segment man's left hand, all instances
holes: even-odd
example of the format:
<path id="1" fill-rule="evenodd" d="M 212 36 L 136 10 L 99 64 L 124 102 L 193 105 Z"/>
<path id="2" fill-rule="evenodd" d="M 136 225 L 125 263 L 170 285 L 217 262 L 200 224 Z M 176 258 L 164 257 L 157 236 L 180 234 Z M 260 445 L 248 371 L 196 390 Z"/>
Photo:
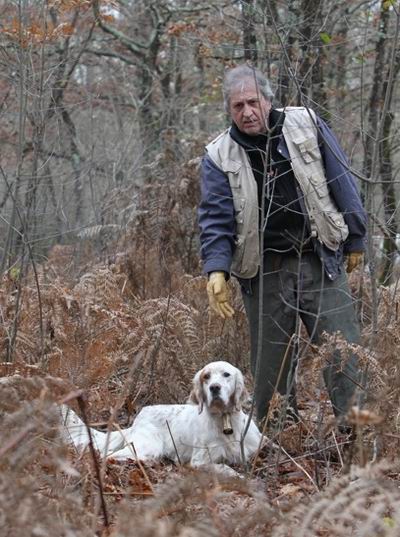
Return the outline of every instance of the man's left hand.
<path id="1" fill-rule="evenodd" d="M 363 258 L 363 253 L 361 252 L 350 252 L 347 256 L 347 260 L 346 273 L 350 273 L 362 262 Z"/>

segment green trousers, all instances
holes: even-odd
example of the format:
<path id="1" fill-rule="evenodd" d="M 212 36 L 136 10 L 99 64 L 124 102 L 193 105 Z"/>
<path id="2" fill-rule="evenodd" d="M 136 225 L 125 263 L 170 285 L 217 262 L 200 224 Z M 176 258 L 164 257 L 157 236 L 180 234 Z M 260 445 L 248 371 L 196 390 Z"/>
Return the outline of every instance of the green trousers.
<path id="1" fill-rule="evenodd" d="M 249 323 L 251 350 L 251 368 L 255 382 L 255 401 L 257 416 L 260 421 L 267 415 L 270 401 L 276 388 L 279 393 L 287 396 L 290 406 L 297 412 L 295 393 L 294 372 L 297 358 L 296 345 L 289 344 L 293 340 L 292 336 L 297 332 L 300 319 L 304 324 L 312 342 L 318 344 L 321 340 L 323 332 L 332 333 L 339 332 L 348 343 L 359 343 L 360 334 L 345 271 L 333 282 L 326 277 L 321 262 L 314 252 L 303 253 L 301 258 L 295 255 L 266 254 L 264 261 L 261 353 L 257 364 L 257 355 L 259 331 L 259 302 L 260 280 L 258 276 L 250 280 L 241 281 L 243 299 Z M 345 414 L 354 400 L 356 388 L 361 385 L 361 376 L 357 363 L 357 357 L 353 354 L 342 361 L 339 350 L 335 350 L 323 370 L 324 379 L 333 407 L 335 415 L 340 418 Z"/>

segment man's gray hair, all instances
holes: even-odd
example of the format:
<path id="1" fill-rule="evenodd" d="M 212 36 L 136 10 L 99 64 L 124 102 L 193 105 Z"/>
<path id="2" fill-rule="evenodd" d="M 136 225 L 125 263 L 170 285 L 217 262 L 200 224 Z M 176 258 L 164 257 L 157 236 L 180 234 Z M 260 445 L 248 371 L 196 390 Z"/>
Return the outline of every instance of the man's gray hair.
<path id="1" fill-rule="evenodd" d="M 274 96 L 268 79 L 263 74 L 261 71 L 246 64 L 242 64 L 227 71 L 224 76 L 223 89 L 223 94 L 225 110 L 229 113 L 230 103 L 230 98 L 232 90 L 240 84 L 242 84 L 246 81 L 251 81 L 255 83 L 261 95 L 271 102 Z"/>

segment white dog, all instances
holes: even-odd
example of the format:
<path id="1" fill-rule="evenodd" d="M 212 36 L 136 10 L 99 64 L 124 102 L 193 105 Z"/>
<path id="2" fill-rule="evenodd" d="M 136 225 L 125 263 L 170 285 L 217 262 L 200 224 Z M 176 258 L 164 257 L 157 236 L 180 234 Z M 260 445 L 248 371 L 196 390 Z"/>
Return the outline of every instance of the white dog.
<path id="1" fill-rule="evenodd" d="M 145 407 L 140 411 L 131 427 L 123 430 L 112 432 L 101 432 L 91 428 L 91 433 L 94 445 L 103 457 L 111 457 L 122 460 L 127 459 L 152 460 L 164 457 L 183 463 L 189 463 L 193 466 L 214 463 L 238 463 L 248 460 L 251 455 L 255 453 L 260 444 L 261 434 L 253 421 L 248 422 L 248 418 L 241 408 L 242 403 L 246 396 L 242 373 L 235 367 L 225 361 L 216 361 L 208 364 L 195 375 L 189 404 L 154 405 Z M 79 449 L 84 448 L 90 443 L 87 428 L 77 415 L 67 407 L 63 405 L 62 410 L 65 436 Z M 223 420 L 225 415 L 229 415 L 231 429 L 224 432 Z"/>

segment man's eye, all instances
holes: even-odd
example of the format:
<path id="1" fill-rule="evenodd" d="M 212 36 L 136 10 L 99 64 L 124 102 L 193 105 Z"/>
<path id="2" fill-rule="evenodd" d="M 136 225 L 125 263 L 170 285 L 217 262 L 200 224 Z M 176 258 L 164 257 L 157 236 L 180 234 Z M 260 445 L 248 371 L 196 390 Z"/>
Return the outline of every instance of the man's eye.
<path id="1" fill-rule="evenodd" d="M 225 377 L 230 377 L 231 376 L 230 373 L 226 372 L 224 372 L 223 375 Z"/>

